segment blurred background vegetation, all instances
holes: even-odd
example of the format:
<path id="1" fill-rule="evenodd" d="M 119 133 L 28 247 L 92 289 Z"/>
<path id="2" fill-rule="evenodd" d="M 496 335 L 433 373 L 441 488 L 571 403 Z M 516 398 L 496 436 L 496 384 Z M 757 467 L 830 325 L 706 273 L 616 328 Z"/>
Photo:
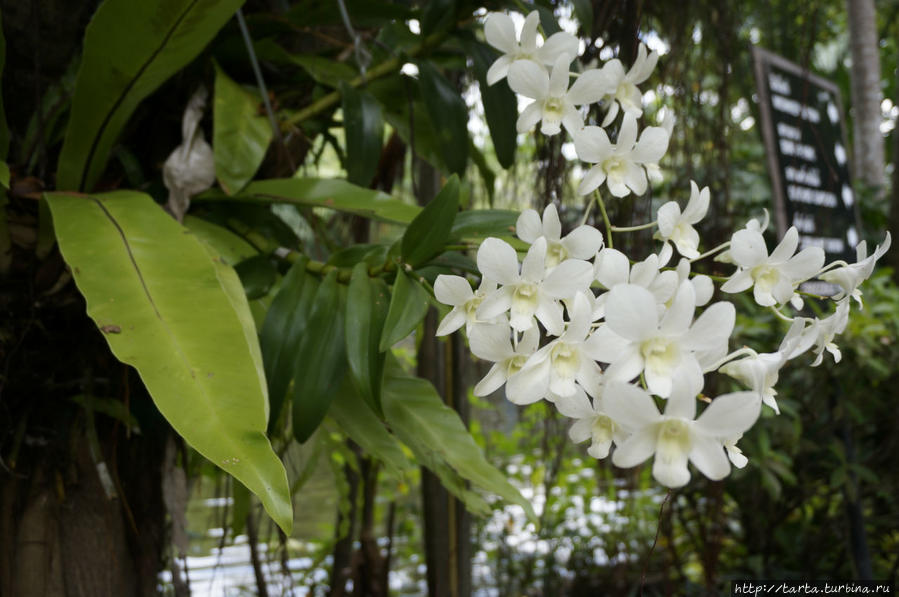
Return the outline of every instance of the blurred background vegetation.
<path id="1" fill-rule="evenodd" d="M 283 536 L 229 477 L 181 445 L 176 466 L 186 472 L 190 497 L 185 524 L 159 503 L 144 505 L 166 524 L 153 531 L 162 572 L 154 589 L 166 594 L 417 595 L 718 595 L 736 578 L 899 580 L 899 408 L 895 407 L 899 375 L 899 291 L 889 269 L 883 267 L 864 287 L 865 309 L 854 313 L 840 343 L 843 362 L 808 369 L 806 356 L 780 373 L 777 417 L 768 410 L 740 444 L 750 464 L 719 483 L 695 475 L 689 487 L 667 493 L 655 485 L 646 466 L 624 471 L 594 460 L 567 438 L 567 424 L 545 403 L 516 408 L 499 395 L 476 399 L 469 389 L 484 371 L 454 340 L 424 347 L 435 323 L 425 323 L 418 338 L 397 350 L 407 367 L 427 376 L 428 359 L 448 362 L 453 373 L 436 373 L 435 386 L 463 398 L 455 404 L 490 461 L 506 473 L 538 510 L 539 526 L 527 521 L 521 508 L 491 498 L 492 515 L 472 518 L 445 494 L 438 506 L 418 468 L 400 477 L 388 475 L 331 418 L 302 446 L 287 436 L 274 441 L 289 471 L 297 514 L 293 536 Z M 668 153 L 661 164 L 666 180 L 646 195 L 613 202 L 611 220 L 621 226 L 647 222 L 665 199 L 684 198 L 691 179 L 711 188 L 712 206 L 701 234 L 706 248 L 714 246 L 772 202 L 760 131 L 749 45 L 759 44 L 839 84 L 852 136 L 850 31 L 845 0 L 664 1 L 604 0 L 475 3 L 451 0 L 418 3 L 345 0 L 346 20 L 338 1 L 249 1 L 242 8 L 284 137 L 270 144 L 259 176 L 343 177 L 413 203 L 425 202 L 448 172 L 462 171 L 470 206 L 520 210 L 556 202 L 565 226 L 580 221 L 585 206 L 574 192 L 580 172 L 571 145 L 561 136 L 520 135 L 498 147 L 494 127 L 508 126 L 511 91 L 480 86 L 493 55 L 479 31 L 487 10 L 540 11 L 545 34 L 558 25 L 583 39 L 583 65 L 617 56 L 630 65 L 640 39 L 663 55 L 647 84 L 645 122 L 654 122 L 664 107 L 678 118 Z M 64 267 L 61 259 L 37 255 L 37 206 L 26 194 L 52 186 L 52 164 L 60 144 L 80 39 L 96 3 L 16 2 L 1 2 L 7 51 L 3 91 L 19 191 L 13 190 L 7 210 L 17 218 L 12 267 L 6 264 L 3 307 L 3 418 L 0 433 L 5 476 L 35 444 L 22 441 L 59 425 L 25 402 L 40 373 L 92 354 L 113 371 L 112 359 L 76 299 L 33 306 L 9 297 L 27 284 L 37 295 L 50 290 Z M 214 77 L 212 60 L 258 98 L 258 86 L 236 21 L 230 21 L 200 56 L 141 104 L 116 147 L 100 187 L 131 186 L 165 201 L 160 165 L 179 141 L 182 109 L 198 83 Z M 396 230 L 327 211 L 244 205 L 240 216 L 271 237 L 323 260 L 351 242 L 390 241 Z M 880 130 L 886 142 L 886 174 L 898 175 L 899 1 L 876 1 L 882 97 Z M 385 122 L 375 159 L 359 166 L 347 144 L 340 101 L 329 100 L 341 84 L 362 76 L 361 88 Z M 868 244 L 880 242 L 899 201 L 899 185 L 856 183 Z M 782 322 L 739 296 L 736 344 L 774 351 L 785 331 Z M 132 395 L 132 413 L 99 417 L 100 435 L 113 442 L 134 425 L 149 440 L 166 425 L 156 412 L 141 412 Z M 458 94 L 444 114 L 433 114 L 418 80 L 427 69 L 436 69 Z M 650 233 L 621 236 L 621 246 L 638 259 L 653 250 Z M 190 213 L 222 223 L 234 210 L 206 202 Z M 440 551 L 424 541 L 427 524 L 457 541 Z M 248 265 L 243 278 L 249 292 L 260 276 Z M 76 420 L 78 404 L 59 408 Z M 737 388 L 720 380 L 718 393 Z"/>

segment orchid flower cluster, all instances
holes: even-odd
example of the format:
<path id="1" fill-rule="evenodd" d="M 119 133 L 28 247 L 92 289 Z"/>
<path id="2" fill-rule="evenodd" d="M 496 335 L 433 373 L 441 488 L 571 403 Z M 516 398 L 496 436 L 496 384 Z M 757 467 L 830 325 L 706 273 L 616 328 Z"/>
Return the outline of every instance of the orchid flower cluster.
<path id="1" fill-rule="evenodd" d="M 517 219 L 516 236 L 529 247 L 521 262 L 513 246 L 498 238 L 486 238 L 477 250 L 477 266 L 483 277 L 476 291 L 463 276 L 440 275 L 433 286 L 438 300 L 453 307 L 440 324 L 436 334 L 445 335 L 465 327 L 473 355 L 494 364 L 473 391 L 484 396 L 505 386 L 505 396 L 516 405 L 546 400 L 571 420 L 570 437 L 575 443 L 590 441 L 588 453 L 599 460 L 611 454 L 614 465 L 631 468 L 654 456 L 652 472 L 659 484 L 679 488 L 690 481 L 688 462 L 710 479 L 721 479 L 748 462 L 735 443 L 758 419 L 763 403 L 778 413 L 775 385 L 784 363 L 812 350 L 816 367 L 826 351 L 841 360 L 834 338 L 846 328 L 852 298 L 862 307 L 860 286 L 889 247 L 890 237 L 869 256 L 864 241 L 857 248 L 858 263 L 834 262 L 825 267 L 823 249 L 812 246 L 799 250 L 798 230 L 791 228 L 770 254 L 762 234 L 768 222 L 753 219 L 726 244 L 700 255 L 700 237 L 695 227 L 707 214 L 711 193 L 691 181 L 691 194 L 683 210 L 675 200 L 661 205 L 654 222 L 634 228 L 653 228 L 661 250 L 636 263 L 604 241 L 601 231 L 583 224 L 564 236 L 556 207 L 550 203 L 541 215 L 531 209 Z M 579 160 L 593 164 L 580 182 L 579 193 L 594 193 L 602 208 L 599 188 L 604 184 L 612 197 L 643 193 L 660 175 L 658 162 L 666 151 L 672 125 L 646 128 L 638 135 L 637 118 L 642 115 L 640 84 L 650 76 L 658 57 L 641 45 L 635 64 L 627 72 L 617 59 L 580 73 L 569 88 L 569 68 L 578 47 L 577 38 L 560 31 L 539 45 L 536 11 L 527 16 L 519 37 L 510 16 L 492 12 L 484 23 L 487 41 L 503 53 L 487 74 L 491 85 L 506 77 L 513 91 L 534 100 L 518 118 L 518 131 L 527 132 L 540 122 L 543 134 L 554 135 L 564 128 L 573 139 Z M 719 287 L 724 294 L 752 290 L 754 300 L 792 323 L 776 353 L 759 353 L 748 347 L 729 350 L 736 316 L 732 302 L 712 300 L 716 286 L 711 277 L 690 271 L 695 261 L 716 255 L 737 268 Z M 822 319 L 786 315 L 786 308 L 803 309 L 799 285 L 815 277 L 839 286 L 834 314 Z M 706 375 L 716 372 L 735 378 L 746 389 L 712 398 L 702 394 Z M 579 107 L 602 101 L 608 110 L 600 126 L 586 126 Z M 615 144 L 611 143 L 606 128 L 622 115 Z"/>

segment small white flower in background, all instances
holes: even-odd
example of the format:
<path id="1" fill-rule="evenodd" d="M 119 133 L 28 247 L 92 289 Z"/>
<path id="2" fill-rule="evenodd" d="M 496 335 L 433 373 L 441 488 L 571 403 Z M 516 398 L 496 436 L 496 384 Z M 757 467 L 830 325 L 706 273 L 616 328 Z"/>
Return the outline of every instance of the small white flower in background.
<path id="1" fill-rule="evenodd" d="M 576 56 L 579 44 L 578 39 L 569 33 L 559 32 L 550 36 L 542 46 L 538 47 L 538 34 L 539 16 L 537 11 L 532 11 L 526 18 L 519 38 L 516 34 L 512 18 L 504 13 L 492 13 L 488 15 L 484 26 L 485 38 L 489 44 L 503 53 L 490 67 L 486 76 L 488 85 L 492 85 L 506 77 L 512 64 L 520 60 L 529 60 L 542 65 L 552 65 L 561 53 Z"/>
<path id="2" fill-rule="evenodd" d="M 618 134 L 616 145 L 611 143 L 605 130 L 595 126 L 585 126 L 578 134 L 573 134 L 577 155 L 582 161 L 595 164 L 585 175 L 578 188 L 578 193 L 582 195 L 593 191 L 606 181 L 610 193 L 617 197 L 624 197 L 632 192 L 641 196 L 646 190 L 648 185 L 645 167 L 657 164 L 668 148 L 669 134 L 663 127 L 646 127 L 637 141 L 637 123 L 635 117 L 626 113 Z"/>
<path id="3" fill-rule="evenodd" d="M 700 472 L 712 480 L 720 480 L 730 472 L 730 465 L 725 450 L 725 438 L 732 438 L 748 430 L 758 418 L 761 402 L 756 393 L 740 392 L 719 396 L 696 418 L 696 396 L 701 388 L 694 380 L 683 378 L 678 380 L 665 406 L 664 414 L 659 412 L 651 396 L 640 388 L 617 381 L 607 381 L 603 396 L 603 406 L 607 414 L 630 433 L 629 437 L 618 445 L 611 461 L 617 466 L 628 468 L 638 465 L 654 455 L 653 476 L 660 483 L 668 487 L 681 487 L 689 481 L 688 461 L 693 463 Z"/>
<path id="4" fill-rule="evenodd" d="M 706 215 L 709 207 L 710 195 L 708 186 L 700 190 L 697 184 L 691 180 L 691 196 L 687 205 L 682 212 L 677 202 L 671 201 L 664 204 L 659 208 L 657 215 L 658 231 L 654 237 L 664 242 L 660 257 L 661 263 L 667 263 L 671 256 L 671 242 L 675 245 L 681 256 L 691 259 L 699 257 L 699 235 L 693 225 L 701 221 Z"/>
<path id="5" fill-rule="evenodd" d="M 648 78 L 656 66 L 658 55 L 655 51 L 648 53 L 645 44 L 639 44 L 637 59 L 626 73 L 620 60 L 612 59 L 603 66 L 602 71 L 609 81 L 611 89 L 612 102 L 601 126 L 606 127 L 613 121 L 619 112 L 619 108 L 627 114 L 638 116 L 642 115 L 642 94 L 637 86 Z"/>
<path id="6" fill-rule="evenodd" d="M 163 167 L 163 181 L 169 192 L 168 202 L 166 206 L 180 223 L 184 216 L 189 207 L 191 196 L 201 193 L 211 187 L 215 181 L 215 167 L 213 150 L 206 141 L 199 124 L 202 119 L 207 97 L 206 89 L 201 87 L 193 94 L 185 110 L 182 121 L 182 142 L 167 158 Z"/>
<path id="7" fill-rule="evenodd" d="M 776 352 L 751 355 L 725 364 L 718 370 L 736 379 L 760 395 L 762 401 L 779 414 L 779 408 L 775 399 L 776 391 L 774 387 L 778 380 L 780 370 L 787 361 L 800 355 L 809 349 L 816 338 L 812 334 L 804 333 L 806 320 L 802 318 L 797 318 L 784 338 Z"/>
<path id="8" fill-rule="evenodd" d="M 761 233 L 747 228 L 736 232 L 731 239 L 730 255 L 739 268 L 721 287 L 722 291 L 730 293 L 742 292 L 753 286 L 754 300 L 761 306 L 772 306 L 785 303 L 793 298 L 796 286 L 817 273 L 823 265 L 825 258 L 823 250 L 819 247 L 807 247 L 794 256 L 798 243 L 798 232 L 795 227 L 791 227 L 777 247 L 768 255 L 766 244 Z"/>
<path id="9" fill-rule="evenodd" d="M 595 396 L 592 401 L 580 387 L 573 395 L 566 397 L 556 397 L 554 403 L 560 414 L 575 420 L 569 431 L 569 438 L 576 443 L 580 443 L 590 439 L 591 444 L 587 451 L 590 456 L 599 459 L 605 458 L 608 454 L 613 441 L 617 444 L 625 439 L 626 435 L 618 424 L 604 412 L 601 398 Z"/>
<path id="10" fill-rule="evenodd" d="M 833 357 L 835 363 L 839 363 L 842 357 L 841 352 L 834 342 L 835 336 L 842 333 L 848 324 L 848 319 L 850 307 L 848 298 L 844 298 L 837 305 L 836 311 L 828 317 L 822 320 L 816 320 L 807 332 L 815 335 L 815 347 L 813 352 L 817 355 L 811 366 L 816 368 L 823 360 L 823 353 L 826 349 Z"/>
<path id="11" fill-rule="evenodd" d="M 631 284 L 618 285 L 611 290 L 605 306 L 605 323 L 591 337 L 587 344 L 597 360 L 611 364 L 605 372 L 607 378 L 629 381 L 644 371 L 647 387 L 652 393 L 662 397 L 670 396 L 675 378 L 702 379 L 702 371 L 720 359 L 727 350 L 727 342 L 735 324 L 735 311 L 732 303 L 720 302 L 708 307 L 694 323 L 695 296 L 692 284 L 686 282 L 681 284 L 671 305 L 660 319 L 654 296 L 643 287 Z"/>
<path id="12" fill-rule="evenodd" d="M 477 325 L 468 331 L 471 350 L 476 357 L 495 363 L 483 379 L 478 382 L 473 391 L 476 396 L 485 396 L 495 391 L 521 370 L 527 360 L 537 349 L 540 335 L 539 329 L 535 326 L 524 332 L 520 341 L 513 347 L 509 326 L 505 324 L 489 324 L 487 325 Z"/>
<path id="13" fill-rule="evenodd" d="M 571 319 L 565 332 L 558 338 L 535 352 L 516 376 L 508 381 L 507 395 L 511 401 L 520 404 L 527 404 L 537 401 L 551 393 L 562 398 L 576 394 L 577 384 L 594 397 L 599 395 L 602 373 L 597 363 L 593 348 L 587 337 L 590 331 L 591 317 L 591 305 L 582 293 L 577 293 L 574 298 Z"/>
<path id="14" fill-rule="evenodd" d="M 496 289 L 497 283 L 484 276 L 477 291 L 473 291 L 467 279 L 459 276 L 440 274 L 434 284 L 434 290 L 435 296 L 441 303 L 453 306 L 452 310 L 443 318 L 436 332 L 437 337 L 447 335 L 466 325 L 466 333 L 470 332 L 472 326 L 479 321 L 476 315 L 477 309 L 486 295 Z"/>
<path id="15" fill-rule="evenodd" d="M 544 237 L 547 243 L 546 265 L 549 270 L 566 259 L 571 258 L 586 260 L 593 258 L 603 245 L 603 238 L 601 232 L 592 226 L 586 225 L 579 226 L 570 232 L 565 238 L 561 238 L 561 225 L 555 205 L 550 203 L 543 212 L 542 220 L 535 210 L 529 209 L 522 212 L 516 223 L 516 234 L 522 241 L 532 244 L 539 238 Z"/>
<path id="16" fill-rule="evenodd" d="M 842 291 L 831 298 L 835 300 L 840 300 L 849 295 L 856 300 L 861 308 L 863 304 L 861 291 L 857 287 L 872 275 L 875 263 L 888 251 L 891 244 L 891 235 L 887 231 L 883 244 L 878 246 L 872 256 L 867 256 L 867 244 L 864 240 L 856 247 L 857 263 L 837 268 L 820 275 L 822 280 L 836 284 L 841 287 Z"/>
<path id="17" fill-rule="evenodd" d="M 577 292 L 586 291 L 592 281 L 593 269 L 591 264 L 583 260 L 568 259 L 548 272 L 546 266 L 546 238 L 538 238 L 530 248 L 520 267 L 515 250 L 504 241 L 492 237 L 484 240 L 477 253 L 478 270 L 503 286 L 486 296 L 477 311 L 477 317 L 483 320 L 489 320 L 509 310 L 511 327 L 520 333 L 533 327 L 535 315 L 551 335 L 561 335 L 563 327 L 562 308 L 559 300 L 573 296 Z"/>
<path id="18" fill-rule="evenodd" d="M 583 118 L 575 106 L 593 103 L 606 93 L 605 81 L 601 76 L 599 70 L 589 70 L 581 74 L 569 89 L 569 67 L 573 55 L 562 54 L 555 60 L 550 75 L 542 66 L 530 61 L 517 61 L 509 69 L 508 82 L 513 91 L 521 95 L 535 100 L 523 110 L 517 121 L 517 132 L 522 133 L 530 131 L 538 122 L 542 121 L 541 132 L 546 135 L 554 135 L 560 132 L 563 125 L 572 135 L 583 128 Z"/>

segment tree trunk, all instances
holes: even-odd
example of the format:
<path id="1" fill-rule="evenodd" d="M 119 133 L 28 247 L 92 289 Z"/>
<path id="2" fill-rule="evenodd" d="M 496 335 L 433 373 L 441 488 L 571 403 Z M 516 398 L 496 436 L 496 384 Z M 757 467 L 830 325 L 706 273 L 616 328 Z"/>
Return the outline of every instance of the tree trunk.
<path id="1" fill-rule="evenodd" d="M 854 131 L 853 165 L 855 177 L 866 185 L 879 190 L 885 185 L 885 173 L 884 141 L 880 129 L 882 96 L 880 82 L 880 69 L 878 35 L 874 0 L 847 0 L 852 66 L 850 70 Z"/>

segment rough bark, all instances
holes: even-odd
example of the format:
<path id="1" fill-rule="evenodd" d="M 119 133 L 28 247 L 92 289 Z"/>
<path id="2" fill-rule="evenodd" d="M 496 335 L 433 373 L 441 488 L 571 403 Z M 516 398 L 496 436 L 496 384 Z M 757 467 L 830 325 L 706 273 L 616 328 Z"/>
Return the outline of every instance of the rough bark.
<path id="1" fill-rule="evenodd" d="M 854 134 L 853 164 L 855 177 L 864 184 L 880 189 L 885 184 L 885 164 L 883 136 L 880 131 L 882 95 L 880 81 L 880 67 L 878 38 L 874 0 L 847 0 L 852 66 L 850 73 L 853 110 Z"/>

